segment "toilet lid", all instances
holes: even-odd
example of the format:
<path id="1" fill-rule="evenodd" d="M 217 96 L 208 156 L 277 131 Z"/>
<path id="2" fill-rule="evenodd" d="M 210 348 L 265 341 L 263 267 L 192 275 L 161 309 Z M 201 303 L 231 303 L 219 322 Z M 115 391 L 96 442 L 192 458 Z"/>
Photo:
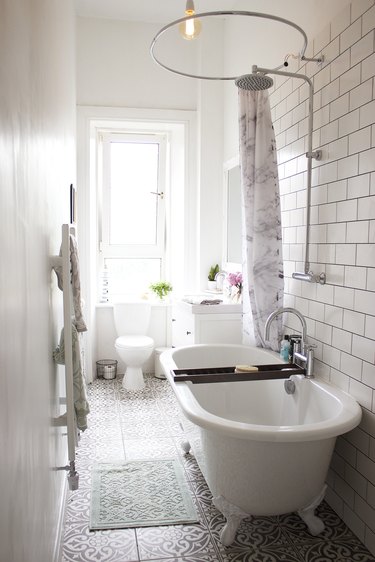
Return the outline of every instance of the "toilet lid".
<path id="1" fill-rule="evenodd" d="M 154 346 L 154 342 L 153 339 L 147 336 L 136 335 L 132 336 L 121 336 L 116 339 L 115 346 L 119 348 L 128 348 L 132 349 L 149 348 Z"/>

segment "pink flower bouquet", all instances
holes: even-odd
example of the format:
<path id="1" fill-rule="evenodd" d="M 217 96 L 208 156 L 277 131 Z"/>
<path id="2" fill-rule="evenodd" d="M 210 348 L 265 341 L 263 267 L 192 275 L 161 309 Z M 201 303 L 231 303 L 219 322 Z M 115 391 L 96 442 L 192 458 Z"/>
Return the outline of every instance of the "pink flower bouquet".
<path id="1" fill-rule="evenodd" d="M 228 276 L 228 281 L 231 287 L 236 287 L 241 290 L 242 288 L 243 277 L 241 272 L 238 272 L 234 273 L 229 273 Z"/>

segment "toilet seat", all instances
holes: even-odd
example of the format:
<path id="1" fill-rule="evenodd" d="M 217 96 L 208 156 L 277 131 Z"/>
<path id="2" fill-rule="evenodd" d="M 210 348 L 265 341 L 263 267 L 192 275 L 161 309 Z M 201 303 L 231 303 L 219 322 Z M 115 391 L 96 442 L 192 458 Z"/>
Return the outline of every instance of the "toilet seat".
<path id="1" fill-rule="evenodd" d="M 131 349 L 135 350 L 148 349 L 154 346 L 154 342 L 153 339 L 147 336 L 135 335 L 131 335 L 127 336 L 121 336 L 116 339 L 115 343 L 115 347 L 123 349 Z"/>

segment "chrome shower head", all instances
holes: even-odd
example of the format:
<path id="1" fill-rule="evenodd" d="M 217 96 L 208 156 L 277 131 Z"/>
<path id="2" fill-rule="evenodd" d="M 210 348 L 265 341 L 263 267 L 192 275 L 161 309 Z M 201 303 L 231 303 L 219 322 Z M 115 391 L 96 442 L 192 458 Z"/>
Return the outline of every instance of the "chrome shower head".
<path id="1" fill-rule="evenodd" d="M 265 90 L 270 88 L 273 84 L 273 79 L 268 76 L 264 74 L 258 73 L 251 73 L 253 74 L 248 74 L 238 77 L 235 81 L 236 86 L 244 90 L 257 91 Z"/>

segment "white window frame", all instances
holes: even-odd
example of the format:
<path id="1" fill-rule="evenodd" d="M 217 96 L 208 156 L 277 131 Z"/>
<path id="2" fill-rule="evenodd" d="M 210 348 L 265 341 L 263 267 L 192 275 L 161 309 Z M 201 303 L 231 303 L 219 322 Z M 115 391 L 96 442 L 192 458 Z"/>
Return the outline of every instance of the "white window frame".
<path id="1" fill-rule="evenodd" d="M 101 185 L 99 187 L 99 198 L 102 202 L 99 206 L 99 226 L 98 230 L 100 261 L 103 265 L 106 258 L 135 258 L 144 259 L 153 258 L 160 259 L 160 265 L 161 279 L 165 274 L 166 251 L 166 203 L 169 191 L 168 180 L 168 135 L 164 133 L 153 133 L 147 134 L 124 131 L 111 131 L 101 132 L 99 136 L 99 144 L 102 155 Z M 158 144 L 159 148 L 158 161 L 158 174 L 157 191 L 153 196 L 157 198 L 156 217 L 157 224 L 156 243 L 147 245 L 143 244 L 110 244 L 110 187 L 111 183 L 110 172 L 110 143 L 114 141 L 149 143 Z"/>
<path id="2" fill-rule="evenodd" d="M 89 381 L 95 369 L 98 350 L 97 325 L 104 306 L 98 302 L 98 273 L 100 269 L 98 246 L 98 209 L 100 205 L 99 195 L 97 187 L 101 166 L 98 150 L 98 133 L 101 131 L 130 129 L 142 132 L 167 132 L 170 140 L 170 191 L 167 220 L 169 248 L 167 254 L 168 259 L 166 276 L 171 282 L 177 294 L 184 294 L 195 291 L 197 280 L 195 268 L 197 261 L 197 151 L 197 119 L 195 111 L 182 110 L 89 106 L 82 106 L 77 107 L 77 224 L 80 252 L 81 283 L 85 297 L 85 319 L 88 326 L 88 334 L 85 347 L 85 359 Z"/>

